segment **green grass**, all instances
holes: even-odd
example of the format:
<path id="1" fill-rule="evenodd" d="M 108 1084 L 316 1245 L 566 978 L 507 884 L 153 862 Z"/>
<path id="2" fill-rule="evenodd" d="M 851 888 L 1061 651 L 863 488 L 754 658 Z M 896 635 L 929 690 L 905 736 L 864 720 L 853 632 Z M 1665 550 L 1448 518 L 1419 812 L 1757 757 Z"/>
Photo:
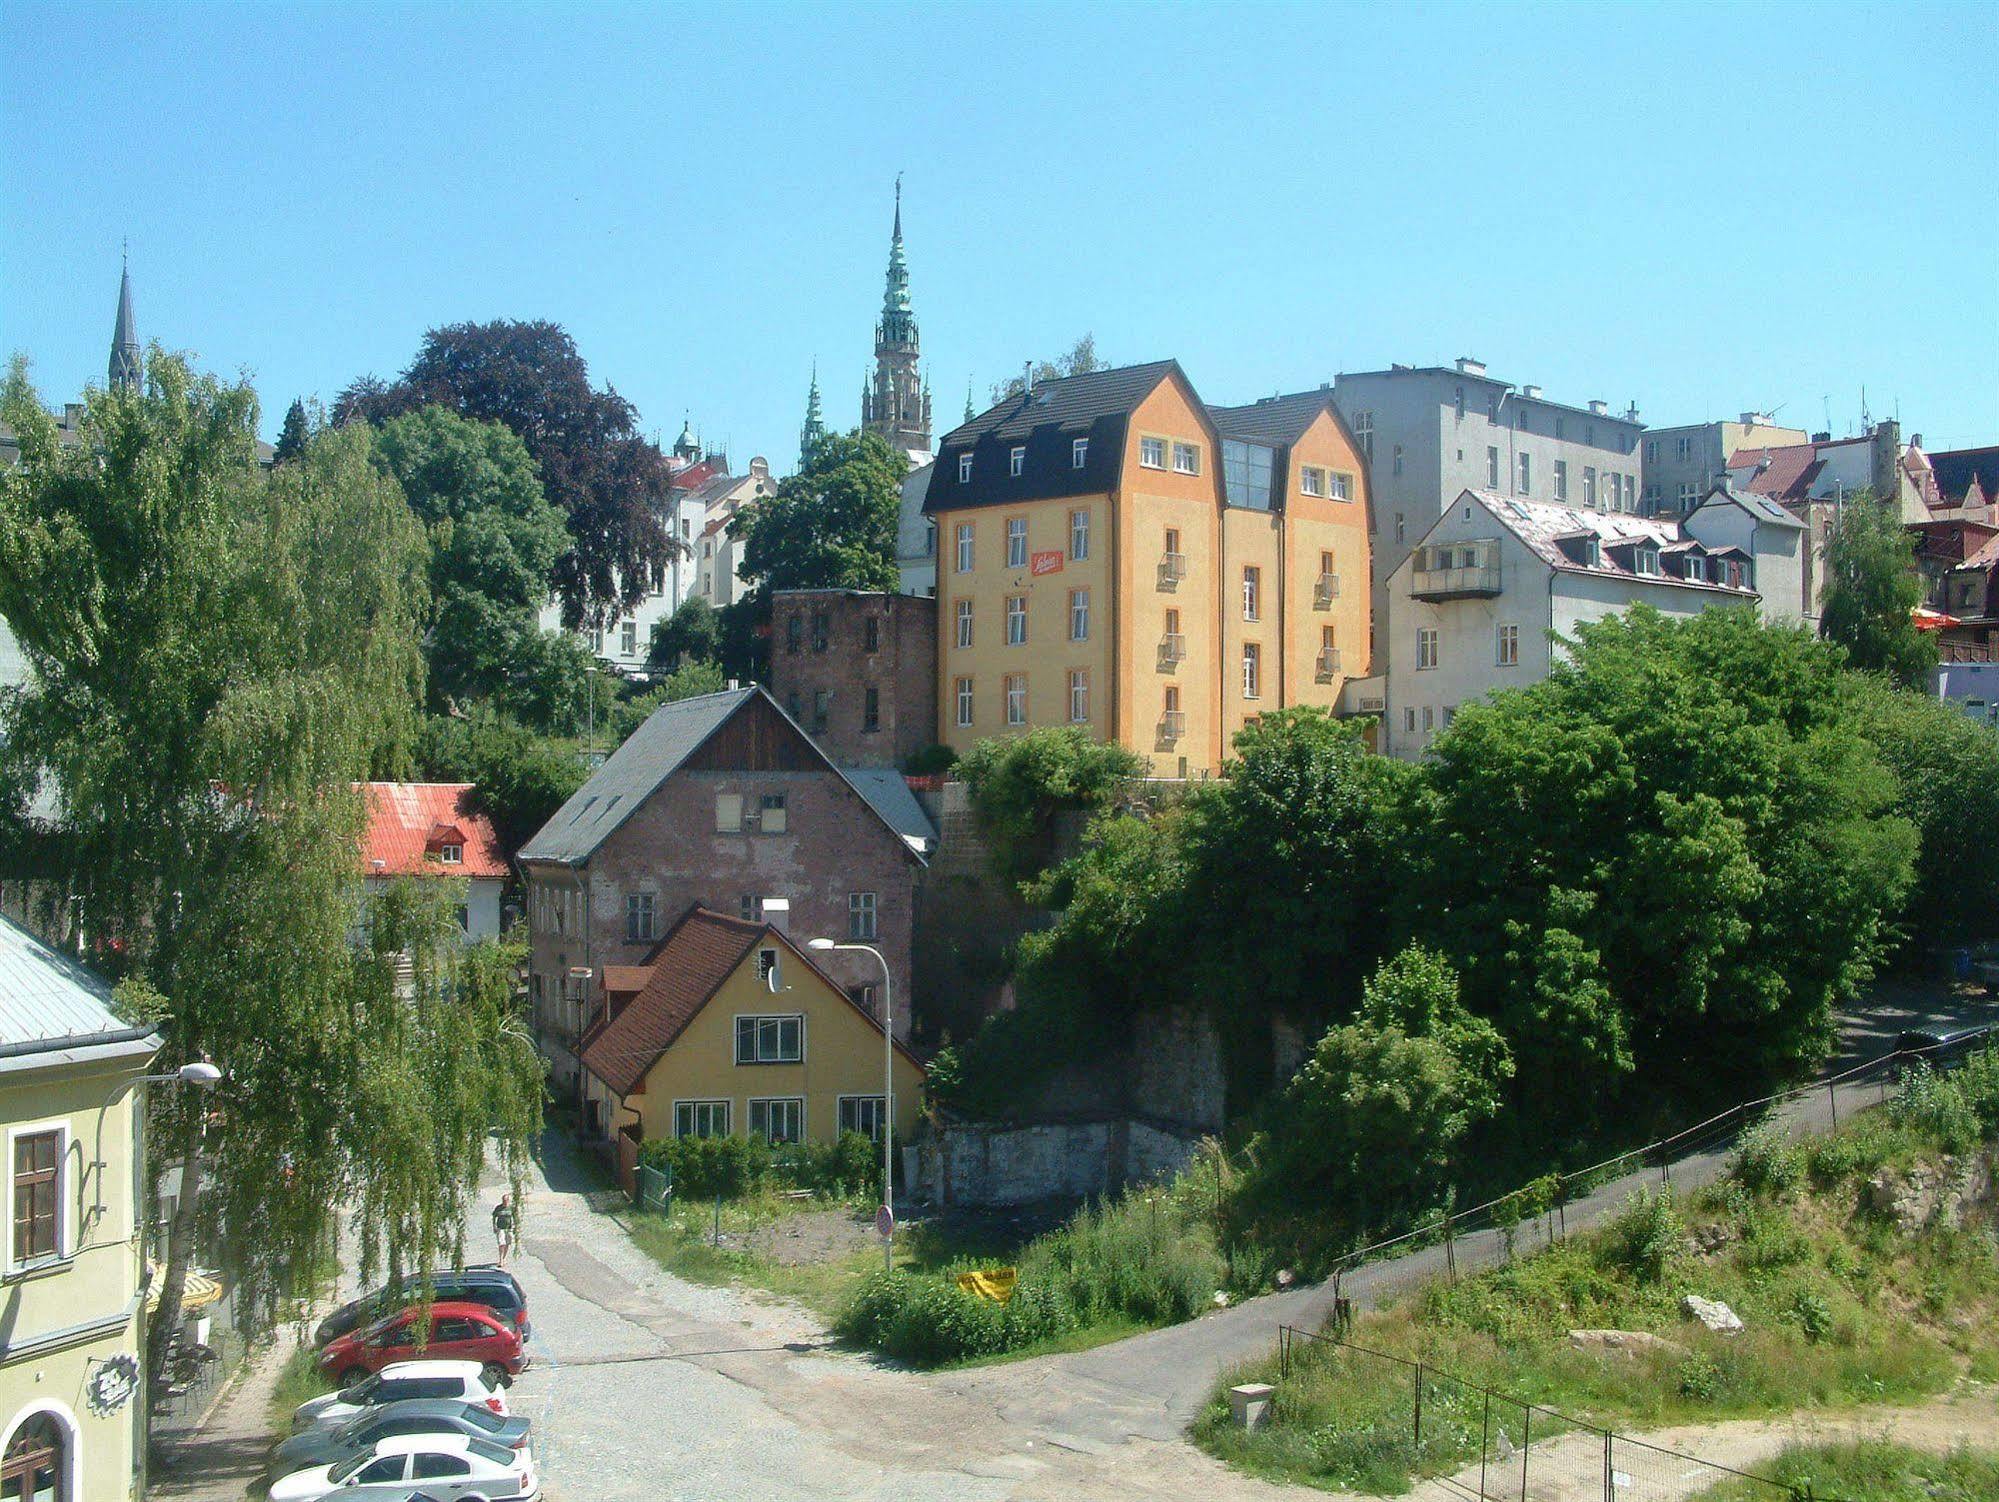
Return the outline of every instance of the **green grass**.
<path id="1" fill-rule="evenodd" d="M 1839 1443 L 1794 1445 L 1784 1450 L 1766 1467 L 1757 1468 L 1772 1481 L 1840 1502 L 1989 1502 L 1999 1495 L 1999 1450 L 1962 1448 L 1939 1454 L 1873 1439 Z M 1770 1502 L 1771 1489 L 1748 1482 L 1731 1481 L 1700 1493 L 1695 1502 Z"/>
<path id="2" fill-rule="evenodd" d="M 317 1352 L 308 1344 L 293 1351 L 281 1368 L 269 1404 L 270 1426 L 280 1437 L 290 1432 L 292 1415 L 301 1404 L 333 1389 L 333 1382 L 321 1373 L 317 1363 Z"/>
<path id="3" fill-rule="evenodd" d="M 1456 1282 L 1436 1281 L 1358 1322 L 1350 1341 L 1602 1427 L 1633 1431 L 1656 1425 L 1912 1400 L 1948 1389 L 1962 1375 L 1991 1374 L 1999 1347 L 1999 1262 L 1990 1228 L 1904 1233 L 1865 1207 L 1866 1180 L 1880 1166 L 1937 1157 L 1940 1141 L 1917 1113 L 1881 1112 L 1804 1147 L 1762 1138 L 1747 1143 L 1728 1179 L 1683 1201 L 1644 1196 L 1609 1225 L 1538 1255 Z M 1307 1344 L 1283 1378 L 1273 1357 L 1228 1374 L 1194 1427 L 1194 1438 L 1211 1453 L 1253 1473 L 1294 1482 L 1388 1494 L 1407 1490 L 1411 1476 L 1444 1473 L 1479 1457 L 1483 1397 L 1445 1382 L 1425 1389 L 1423 1449 L 1414 1448 L 1412 1372 L 1400 1364 L 1348 1350 Z M 1231 1424 L 1225 1389 L 1250 1379 L 1278 1383 L 1271 1424 L 1249 1436 Z M 1616 1329 L 1652 1333 L 1673 1344 L 1630 1355 L 1578 1350 L 1566 1338 L 1571 1329 Z M 1680 1299 L 1689 1292 L 1728 1303 L 1747 1325 L 1739 1335 L 1713 1334 L 1681 1315 Z M 1535 1416 L 1534 1434 L 1552 1432 L 1553 1421 Z"/>

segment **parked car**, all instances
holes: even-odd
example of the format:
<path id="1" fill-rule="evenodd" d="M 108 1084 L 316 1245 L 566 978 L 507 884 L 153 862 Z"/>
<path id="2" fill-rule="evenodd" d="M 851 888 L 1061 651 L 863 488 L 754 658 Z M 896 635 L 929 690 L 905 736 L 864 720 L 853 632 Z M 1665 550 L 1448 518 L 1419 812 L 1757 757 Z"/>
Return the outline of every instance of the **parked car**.
<path id="1" fill-rule="evenodd" d="M 290 1437 L 274 1448 L 267 1464 L 267 1474 L 272 1480 L 312 1466 L 333 1465 L 358 1453 L 371 1452 L 380 1440 L 396 1435 L 457 1433 L 480 1438 L 518 1450 L 530 1446 L 530 1424 L 524 1417 L 496 1414 L 485 1406 L 456 1399 L 414 1399 L 365 1408 L 336 1428 L 316 1427 Z"/>
<path id="2" fill-rule="evenodd" d="M 439 1271 L 431 1275 L 432 1299 L 437 1302 L 465 1302 L 482 1304 L 506 1316 L 524 1341 L 531 1334 L 526 1296 L 514 1275 L 495 1264 L 477 1264 L 461 1269 Z M 418 1295 L 422 1279 L 412 1274 L 345 1304 L 322 1319 L 315 1333 L 315 1343 L 322 1348 L 339 1337 L 409 1305 Z"/>
<path id="3" fill-rule="evenodd" d="M 365 1409 L 401 1401 L 419 1399 L 451 1399 L 480 1405 L 504 1417 L 509 1411 L 501 1384 L 487 1382 L 481 1362 L 468 1360 L 418 1360 L 398 1362 L 338 1391 L 309 1400 L 296 1410 L 292 1426 L 297 1433 L 316 1427 L 335 1429 Z"/>
<path id="4" fill-rule="evenodd" d="M 336 1463 L 300 1469 L 271 1483 L 268 1502 L 316 1502 L 331 1497 L 343 1502 L 383 1502 L 416 1489 L 444 1502 L 503 1502 L 538 1498 L 541 1490 L 531 1453 L 466 1435 L 402 1435 L 381 1440 L 374 1448 Z"/>
<path id="5" fill-rule="evenodd" d="M 427 1313 L 413 1305 L 331 1343 L 319 1356 L 320 1369 L 349 1384 L 385 1366 L 418 1354 L 443 1359 L 479 1361 L 489 1386 L 500 1386 L 528 1365 L 523 1341 L 507 1320 L 484 1305 L 455 1302 L 432 1303 Z"/>
<path id="6" fill-rule="evenodd" d="M 1999 1040 L 1999 1026 L 1985 1025 L 1963 1027 L 1937 1025 L 1902 1032 L 1896 1039 L 1897 1051 L 1914 1054 L 1934 1067 L 1942 1067 L 1956 1062 L 1984 1043 Z"/>

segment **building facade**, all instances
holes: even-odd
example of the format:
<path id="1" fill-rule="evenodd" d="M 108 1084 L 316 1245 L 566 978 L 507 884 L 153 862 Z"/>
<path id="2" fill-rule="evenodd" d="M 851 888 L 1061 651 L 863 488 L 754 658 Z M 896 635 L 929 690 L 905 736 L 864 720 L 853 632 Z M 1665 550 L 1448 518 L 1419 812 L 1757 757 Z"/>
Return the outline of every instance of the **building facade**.
<path id="1" fill-rule="evenodd" d="M 0 1496 L 47 1502 L 99 1502 L 140 1497 L 145 1434 L 142 1205 L 145 1183 L 138 1136 L 143 1090 L 132 1088 L 160 1047 L 159 1037 L 114 1015 L 109 987 L 5 918 L 0 920 L 0 1117 L 4 1117 L 12 1196 L 6 1231 L 7 1318 L 0 1334 Z"/>
<path id="2" fill-rule="evenodd" d="M 1524 686 L 1544 679 L 1578 626 L 1644 602 L 1671 616 L 1690 616 L 1716 606 L 1761 606 L 1757 585 L 1758 556 L 1734 537 L 1745 529 L 1720 507 L 1706 541 L 1699 507 L 1690 525 L 1523 500 L 1499 492 L 1466 490 L 1391 575 L 1382 750 L 1409 760 L 1421 756 L 1462 705 L 1502 688 Z M 1763 536 L 1772 547 L 1799 537 L 1796 528 Z"/>
<path id="3" fill-rule="evenodd" d="M 1463 356 L 1450 367 L 1394 366 L 1385 371 L 1340 374 L 1333 384 L 1333 398 L 1368 459 L 1376 528 L 1372 556 L 1376 629 L 1386 617 L 1386 582 L 1463 491 L 1473 489 L 1612 514 L 1635 514 L 1640 510 L 1641 424 L 1635 407 L 1617 416 L 1602 399 L 1575 406 L 1547 400 L 1538 385 L 1515 385 L 1491 377 L 1483 363 Z"/>
<path id="4" fill-rule="evenodd" d="M 651 715 L 518 853 L 527 888 L 531 999 L 558 1089 L 574 1091 L 579 1081 L 576 1043 L 590 1016 L 602 1006 L 609 969 L 643 962 L 676 916 L 694 906 L 758 921 L 774 897 L 789 905 L 781 926 L 800 939 L 822 936 L 875 944 L 889 960 L 898 1003 L 897 1029 L 906 1029 L 914 887 L 934 834 L 900 776 L 843 771 L 758 686 L 668 703 Z M 823 967 L 865 1007 L 878 1005 L 879 970 L 867 955 L 834 953 Z"/>
<path id="5" fill-rule="evenodd" d="M 903 480 L 898 518 L 897 563 L 900 591 L 904 594 L 934 597 L 937 591 L 937 530 L 935 521 L 923 513 L 934 464 L 926 461 L 912 466 Z"/>
<path id="6" fill-rule="evenodd" d="M 791 590 L 772 593 L 771 692 L 794 722 L 804 727 L 828 756 L 843 767 L 897 768 L 936 743 L 936 601 L 931 597 L 842 590 Z"/>
<path id="7" fill-rule="evenodd" d="M 1007 398 L 942 440 L 924 510 L 937 525 L 938 741 L 962 753 L 978 740 L 1050 725 L 1072 725 L 1146 755 L 1160 776 L 1195 776 L 1219 771 L 1235 733 L 1262 712 L 1299 703 L 1336 707 L 1345 675 L 1365 671 L 1365 640 L 1351 643 L 1359 661 L 1342 658 L 1358 629 L 1343 581 L 1365 578 L 1368 552 L 1366 475 L 1357 447 L 1324 392 L 1281 399 L 1277 406 L 1209 410 L 1173 360 L 1051 380 Z"/>
<path id="8" fill-rule="evenodd" d="M 885 1115 L 893 1118 L 897 1135 L 906 1138 L 917 1122 L 924 1070 L 913 1054 L 898 1043 L 890 1052 L 893 1081 L 885 1081 L 882 1024 L 836 983 L 802 947 L 776 927 L 693 907 L 640 963 L 613 969 L 601 1009 L 588 1025 L 581 1040 L 584 1105 L 620 1144 L 621 1167 L 643 1141 L 668 1137 L 757 1135 L 775 1144 L 830 1141 L 851 1130 L 878 1140 Z"/>
<path id="9" fill-rule="evenodd" d="M 1671 518 L 1684 517 L 1727 475 L 1731 458 L 1739 450 L 1752 447 L 1778 447 L 1806 443 L 1810 438 L 1806 431 L 1776 426 L 1768 414 L 1744 411 L 1736 421 L 1708 422 L 1647 430 L 1642 445 L 1643 514 Z"/>
<path id="10" fill-rule="evenodd" d="M 510 868 L 494 826 L 486 815 L 474 810 L 473 784 L 371 782 L 363 786 L 369 817 L 363 838 L 363 868 L 366 887 L 372 892 L 399 878 L 463 881 L 465 899 L 457 905 L 460 930 L 468 942 L 500 936 L 503 928 L 502 900 Z"/>

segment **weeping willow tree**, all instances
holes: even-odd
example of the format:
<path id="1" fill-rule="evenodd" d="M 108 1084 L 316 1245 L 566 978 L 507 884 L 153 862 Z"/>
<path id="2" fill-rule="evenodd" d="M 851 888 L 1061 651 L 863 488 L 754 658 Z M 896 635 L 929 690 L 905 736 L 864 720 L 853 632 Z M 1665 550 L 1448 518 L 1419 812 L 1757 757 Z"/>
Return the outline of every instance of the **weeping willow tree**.
<path id="1" fill-rule="evenodd" d="M 356 782 L 405 767 L 423 685 L 419 638 L 429 611 L 425 537 L 363 427 L 321 432 L 296 460 L 266 472 L 255 463 L 256 395 L 154 350 L 143 391 L 91 393 L 77 443 L 63 446 L 17 358 L 0 393 L 0 416 L 17 431 L 22 464 L 0 478 L 0 606 L 30 666 L 28 683 L 0 701 L 0 788 L 13 790 L 4 823 L 36 829 L 29 876 L 58 898 L 87 957 L 150 998 L 164 1041 L 162 1068 L 207 1057 L 225 1072 L 213 1094 L 168 1087 L 153 1094 L 154 1167 L 178 1166 L 182 1177 L 150 1356 L 157 1375 L 196 1244 L 218 1229 L 241 1296 L 267 1313 L 323 1270 L 343 1208 L 356 1216 L 369 1265 L 425 1268 L 460 1251 L 462 1217 L 496 1132 L 504 1166 L 518 1177 L 535 1120 L 540 1074 L 517 1017 L 509 949 L 444 947 L 440 896 L 390 895 L 364 915 L 357 846 L 365 812 Z M 30 818 L 25 793 L 39 787 L 55 804 Z M 408 980 L 391 956 L 411 952 Z"/>

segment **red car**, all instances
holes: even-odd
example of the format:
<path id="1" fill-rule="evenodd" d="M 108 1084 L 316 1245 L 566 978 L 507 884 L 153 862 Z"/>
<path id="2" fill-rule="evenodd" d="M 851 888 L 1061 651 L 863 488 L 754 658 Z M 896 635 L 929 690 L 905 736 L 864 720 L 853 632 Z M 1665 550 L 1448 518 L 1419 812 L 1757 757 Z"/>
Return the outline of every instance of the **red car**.
<path id="1" fill-rule="evenodd" d="M 427 1332 L 418 1324 L 418 1309 L 412 1306 L 330 1342 L 320 1354 L 319 1367 L 346 1387 L 392 1363 L 414 1359 L 463 1360 L 480 1362 L 489 1385 L 497 1386 L 526 1368 L 528 1362 L 522 1339 L 507 1319 L 483 1305 L 466 1302 L 436 1302 L 430 1306 Z"/>

